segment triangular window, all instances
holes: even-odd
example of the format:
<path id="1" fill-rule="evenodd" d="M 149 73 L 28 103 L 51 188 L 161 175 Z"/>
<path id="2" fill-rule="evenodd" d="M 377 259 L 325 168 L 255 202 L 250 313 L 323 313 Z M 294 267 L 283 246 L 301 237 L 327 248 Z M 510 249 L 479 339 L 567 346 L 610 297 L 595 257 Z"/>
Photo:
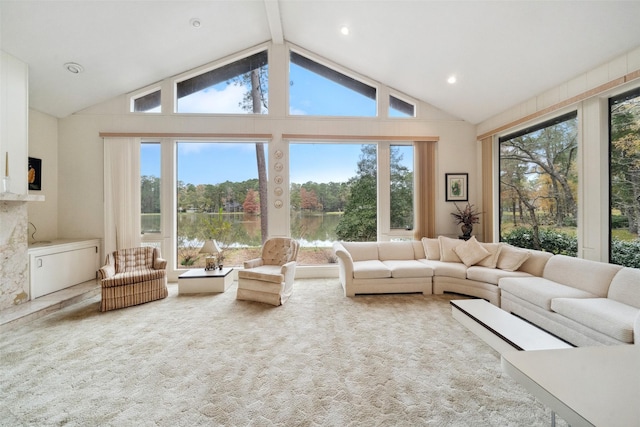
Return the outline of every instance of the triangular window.
<path id="1" fill-rule="evenodd" d="M 310 59 L 295 52 L 290 51 L 290 76 L 289 111 L 291 115 L 349 116 L 362 117 L 375 117 L 377 113 L 377 89 L 373 87 Z"/>
<path id="2" fill-rule="evenodd" d="M 254 114 L 266 114 L 268 110 L 267 102 L 268 98 L 268 52 L 265 50 L 231 63 L 177 83 L 176 88 L 177 99 L 176 106 L 176 112 L 181 113 Z"/>

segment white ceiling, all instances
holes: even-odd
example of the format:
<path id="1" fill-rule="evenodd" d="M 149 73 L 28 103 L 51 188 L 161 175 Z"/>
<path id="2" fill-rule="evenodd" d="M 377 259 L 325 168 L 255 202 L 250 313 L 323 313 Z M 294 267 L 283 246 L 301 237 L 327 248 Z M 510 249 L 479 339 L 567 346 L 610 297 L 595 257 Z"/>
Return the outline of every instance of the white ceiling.
<path id="1" fill-rule="evenodd" d="M 614 58 L 640 45 L 640 1 L 500 1 L 362 0 L 340 1 L 318 0 L 202 0 L 198 1 L 106 0 L 0 0 L 1 49 L 30 65 L 30 107 L 57 117 L 63 117 L 87 107 L 267 41 L 288 41 L 472 123 L 477 123 Z M 65 62 L 78 62 L 86 70 L 74 76 L 63 68 Z M 189 24 L 192 18 L 199 18 L 203 24 L 197 30 Z M 450 86 L 445 80 L 453 73 L 459 82 Z M 347 24 L 352 32 L 346 37 L 338 30 Z"/>

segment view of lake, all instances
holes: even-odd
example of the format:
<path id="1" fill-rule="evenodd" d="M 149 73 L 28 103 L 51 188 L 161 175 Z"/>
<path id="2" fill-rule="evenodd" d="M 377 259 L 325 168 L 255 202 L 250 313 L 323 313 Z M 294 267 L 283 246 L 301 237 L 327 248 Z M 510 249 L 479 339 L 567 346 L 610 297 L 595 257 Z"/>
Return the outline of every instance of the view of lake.
<path id="1" fill-rule="evenodd" d="M 208 219 L 222 215 L 223 219 L 231 224 L 232 229 L 230 235 L 235 236 L 232 242 L 223 242 L 229 246 L 257 246 L 261 245 L 260 232 L 260 216 L 242 213 L 178 213 L 178 234 L 189 239 L 197 235 L 203 225 Z M 299 241 L 303 247 L 330 247 L 336 239 L 335 229 L 342 215 L 341 213 L 303 212 L 291 212 L 291 236 Z M 160 228 L 160 214 L 142 214 L 142 233 L 148 233 L 157 232 Z"/>

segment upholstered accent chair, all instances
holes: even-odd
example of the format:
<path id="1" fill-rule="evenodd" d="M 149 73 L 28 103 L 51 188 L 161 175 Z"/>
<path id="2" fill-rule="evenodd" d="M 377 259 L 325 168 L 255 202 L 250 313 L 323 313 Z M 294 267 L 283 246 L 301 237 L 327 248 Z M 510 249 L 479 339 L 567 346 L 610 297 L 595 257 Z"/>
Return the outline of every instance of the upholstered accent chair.
<path id="1" fill-rule="evenodd" d="M 237 299 L 261 302 L 277 306 L 286 302 L 293 292 L 293 288 L 296 264 L 299 247 L 299 242 L 291 238 L 275 237 L 267 239 L 262 248 L 262 256 L 245 262 L 243 270 L 238 271 L 238 280 Z"/>
<path id="2" fill-rule="evenodd" d="M 101 303 L 101 311 L 107 311 L 144 303 L 168 297 L 166 270 L 166 260 L 162 259 L 158 248 L 150 247 L 135 247 L 137 248 L 122 249 L 115 251 L 107 256 L 106 265 L 100 268 L 102 298 Z"/>

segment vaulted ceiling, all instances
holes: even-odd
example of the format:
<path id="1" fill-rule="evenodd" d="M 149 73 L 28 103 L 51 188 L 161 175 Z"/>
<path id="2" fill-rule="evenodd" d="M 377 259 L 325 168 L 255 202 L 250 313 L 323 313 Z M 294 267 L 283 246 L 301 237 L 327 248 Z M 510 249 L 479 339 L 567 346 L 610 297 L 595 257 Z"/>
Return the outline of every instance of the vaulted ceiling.
<path id="1" fill-rule="evenodd" d="M 198 1 L 106 0 L 0 0 L 1 49 L 27 63 L 30 71 L 30 107 L 57 117 L 63 117 L 87 107 L 267 41 L 293 43 L 357 73 L 378 81 L 472 123 L 478 123 L 506 109 L 627 52 L 640 45 L 640 1 L 501 1 L 361 0 L 341 1 L 319 0 L 202 0 Z M 85 72 L 73 75 L 62 65 L 69 62 L 81 64 Z M 457 84 L 446 83 L 449 75 L 457 75 Z M 346 37 L 340 30 L 344 25 L 351 31 Z M 200 20 L 199 28 L 192 25 L 192 19 Z"/>

